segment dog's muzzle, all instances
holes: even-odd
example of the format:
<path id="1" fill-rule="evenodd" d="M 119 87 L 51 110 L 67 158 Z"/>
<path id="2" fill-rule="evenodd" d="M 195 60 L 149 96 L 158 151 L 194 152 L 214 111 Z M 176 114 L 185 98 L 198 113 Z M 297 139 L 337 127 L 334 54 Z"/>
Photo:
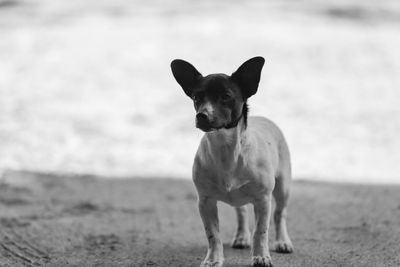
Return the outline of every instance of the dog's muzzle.
<path id="1" fill-rule="evenodd" d="M 210 120 L 210 118 L 208 114 L 204 112 L 200 112 L 196 114 L 196 127 L 206 132 L 211 131 L 212 129 L 212 124 Z"/>

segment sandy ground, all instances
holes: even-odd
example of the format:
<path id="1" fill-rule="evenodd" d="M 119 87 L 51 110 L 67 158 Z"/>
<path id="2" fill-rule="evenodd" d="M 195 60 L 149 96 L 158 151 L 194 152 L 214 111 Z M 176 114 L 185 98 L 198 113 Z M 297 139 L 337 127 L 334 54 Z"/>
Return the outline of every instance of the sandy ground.
<path id="1" fill-rule="evenodd" d="M 100 179 L 105 177 L 61 175 L 27 172 L 6 172 L 0 182 L 0 266 L 185 266 L 198 266 L 206 252 L 206 242 L 196 205 L 196 194 L 190 181 L 175 179 Z M 349 185 L 296 181 L 293 186 L 289 217 L 289 228 L 295 247 L 294 254 L 284 255 L 271 252 L 276 266 L 304 267 L 339 266 L 387 267 L 400 265 L 400 186 L 379 186 Z M 233 250 L 229 246 L 235 226 L 233 209 L 224 204 L 219 205 L 222 236 L 225 246 L 226 266 L 248 266 L 250 250 Z"/>
<path id="2" fill-rule="evenodd" d="M 232 73 L 245 59 L 262 54 L 266 59 L 259 91 L 250 101 L 251 114 L 267 116 L 281 126 L 291 148 L 295 178 L 382 183 L 399 183 L 400 81 L 400 2 L 396 0 L 287 1 L 173 0 L 168 1 L 118 0 L 0 0 L 0 171 L 5 169 L 106 174 L 110 176 L 190 177 L 190 167 L 201 133 L 195 130 L 192 104 L 184 95 L 170 73 L 169 62 L 175 58 L 183 58 L 192 62 L 203 73 L 221 72 Z"/>

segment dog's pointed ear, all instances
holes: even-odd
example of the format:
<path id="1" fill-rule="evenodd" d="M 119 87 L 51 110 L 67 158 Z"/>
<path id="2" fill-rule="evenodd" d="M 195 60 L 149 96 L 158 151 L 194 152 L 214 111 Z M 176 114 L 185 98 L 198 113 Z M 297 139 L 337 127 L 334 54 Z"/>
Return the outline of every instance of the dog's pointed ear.
<path id="1" fill-rule="evenodd" d="M 242 92 L 244 98 L 246 99 L 255 94 L 257 91 L 260 79 L 262 69 L 265 62 L 265 58 L 258 56 L 260 57 L 255 57 L 248 60 L 241 65 L 231 76 L 231 77 L 239 86 Z"/>
<path id="2" fill-rule="evenodd" d="M 179 59 L 176 59 L 171 62 L 171 68 L 173 75 L 184 91 L 187 96 L 192 97 L 192 93 L 193 89 L 200 80 L 201 80 L 202 76 L 200 72 L 191 64 L 183 60 Z"/>

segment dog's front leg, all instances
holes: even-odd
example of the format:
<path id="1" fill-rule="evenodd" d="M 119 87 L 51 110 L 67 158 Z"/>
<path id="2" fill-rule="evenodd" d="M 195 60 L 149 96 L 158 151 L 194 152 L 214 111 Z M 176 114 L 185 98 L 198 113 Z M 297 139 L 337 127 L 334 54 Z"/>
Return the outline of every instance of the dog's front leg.
<path id="1" fill-rule="evenodd" d="M 200 267 L 221 267 L 223 264 L 223 246 L 221 241 L 219 237 L 219 226 L 217 205 L 216 200 L 208 197 L 199 196 L 199 209 L 200 213 L 204 226 L 209 245 L 207 254 L 205 258 Z"/>
<path id="2" fill-rule="evenodd" d="M 268 244 L 268 233 L 271 214 L 271 197 L 272 196 L 268 195 L 258 199 L 253 203 L 254 205 L 255 218 L 256 222 L 256 227 L 253 238 L 253 254 L 252 261 L 253 267 L 272 267 L 272 263 L 269 251 Z"/>

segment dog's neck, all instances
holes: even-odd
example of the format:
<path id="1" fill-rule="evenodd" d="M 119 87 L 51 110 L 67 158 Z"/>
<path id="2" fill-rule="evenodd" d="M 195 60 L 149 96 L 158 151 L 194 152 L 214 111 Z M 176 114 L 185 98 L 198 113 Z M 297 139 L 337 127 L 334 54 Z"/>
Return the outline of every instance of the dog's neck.
<path id="1" fill-rule="evenodd" d="M 217 164 L 221 164 L 224 169 L 228 170 L 235 166 L 240 159 L 242 148 L 246 141 L 246 127 L 243 116 L 239 121 L 236 127 L 225 129 L 225 128 L 210 132 L 206 133 L 205 137 L 208 143 L 208 149 L 213 159 Z"/>

